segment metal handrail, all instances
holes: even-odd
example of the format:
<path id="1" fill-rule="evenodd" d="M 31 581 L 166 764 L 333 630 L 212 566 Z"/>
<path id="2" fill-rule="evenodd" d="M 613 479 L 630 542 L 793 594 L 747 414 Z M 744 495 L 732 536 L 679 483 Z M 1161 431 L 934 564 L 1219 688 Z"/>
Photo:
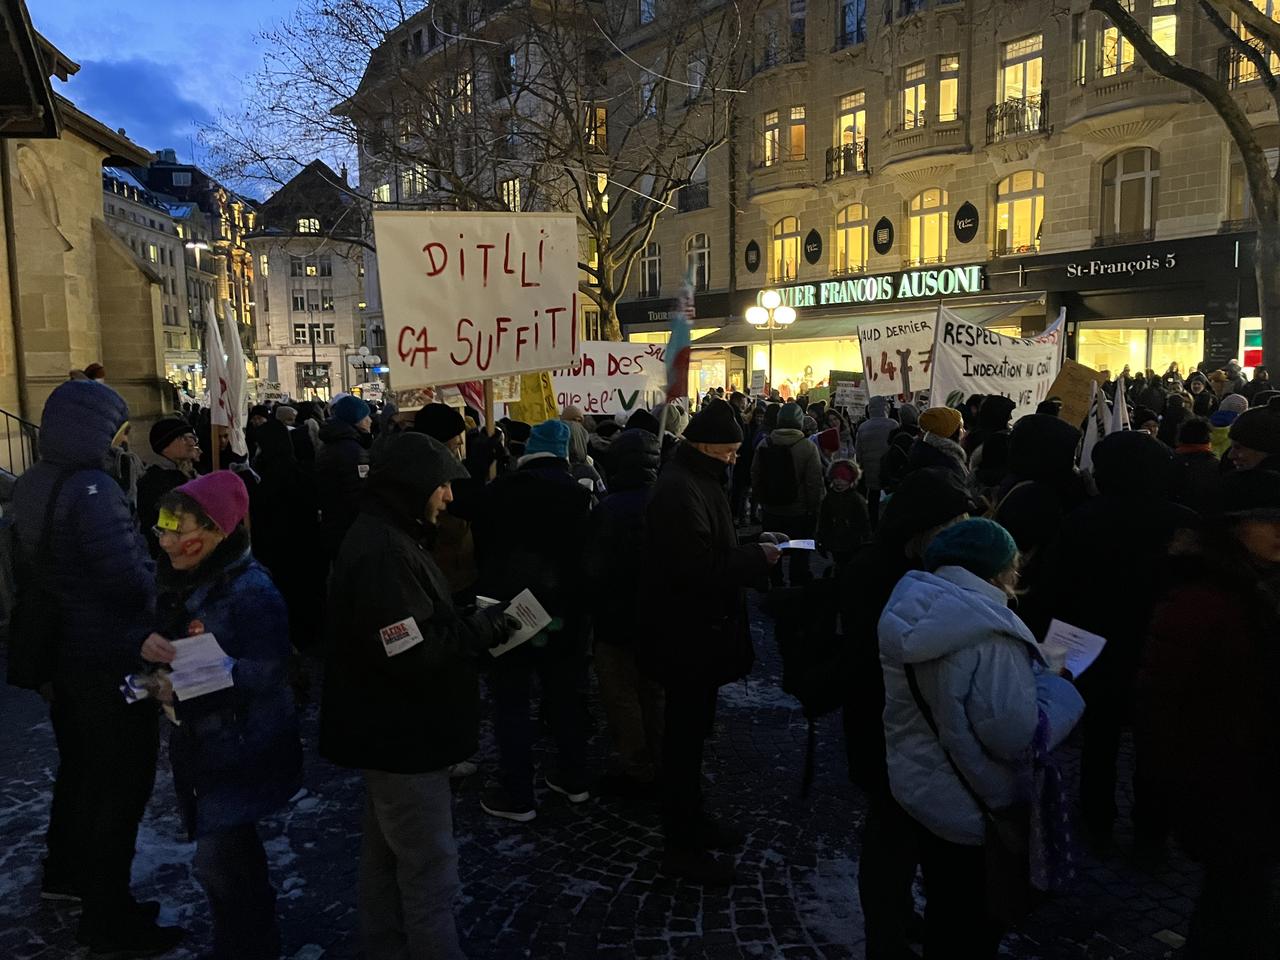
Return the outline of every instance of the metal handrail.
<path id="1" fill-rule="evenodd" d="M 5 410 L 0 409 L 4 429 L 5 445 L 7 460 L 0 468 L 18 477 L 39 460 L 39 425 L 23 419 Z"/>
<path id="2" fill-rule="evenodd" d="M 1042 93 L 1024 98 L 1013 98 L 990 106 L 987 111 L 986 126 L 987 143 L 992 144 L 1023 135 L 1048 132 L 1048 91 Z"/>
<path id="3" fill-rule="evenodd" d="M 869 172 L 867 157 L 867 141 L 863 139 L 852 143 L 831 147 L 826 150 L 825 163 L 825 180 L 830 180 L 846 175 Z"/>

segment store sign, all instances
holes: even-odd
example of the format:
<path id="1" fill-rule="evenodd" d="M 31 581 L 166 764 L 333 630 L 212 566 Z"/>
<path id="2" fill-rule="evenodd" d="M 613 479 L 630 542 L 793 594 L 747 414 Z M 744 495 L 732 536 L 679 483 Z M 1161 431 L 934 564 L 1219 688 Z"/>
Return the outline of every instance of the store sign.
<path id="1" fill-rule="evenodd" d="M 894 228 L 892 222 L 886 217 L 882 217 L 875 225 L 873 233 L 873 245 L 876 252 L 882 255 L 887 255 L 892 249 L 894 241 Z"/>
<path id="2" fill-rule="evenodd" d="M 760 265 L 761 257 L 761 253 L 759 245 L 754 239 L 747 244 L 745 251 L 745 265 L 748 272 L 753 273 L 757 271 Z"/>
<path id="3" fill-rule="evenodd" d="M 822 237 L 816 229 L 812 229 L 806 237 L 804 243 L 804 255 L 807 262 L 811 265 L 816 265 L 820 260 L 822 256 Z"/>
<path id="4" fill-rule="evenodd" d="M 1177 255 L 1173 252 L 1168 252 L 1162 255 L 1153 254 L 1134 258 L 1118 260 L 1106 260 L 1098 258 L 1075 262 L 1067 262 L 1066 267 L 1067 278 L 1084 278 L 1114 276 L 1136 277 L 1143 274 L 1177 269 Z"/>
<path id="5" fill-rule="evenodd" d="M 956 212 L 953 226 L 956 239 L 963 244 L 968 244 L 977 236 L 980 220 L 977 208 L 970 202 L 966 201 Z"/>
<path id="6" fill-rule="evenodd" d="M 980 292 L 985 288 L 985 268 L 979 264 L 925 269 L 878 276 L 851 278 L 790 286 L 777 289 L 783 303 L 797 309 L 882 302 L 892 302 Z"/>
<path id="7" fill-rule="evenodd" d="M 651 310 L 647 312 L 647 318 L 648 322 L 669 322 L 676 316 L 685 316 L 685 314 L 670 310 L 660 311 Z M 696 318 L 696 305 L 691 303 L 687 315 L 691 319 Z"/>

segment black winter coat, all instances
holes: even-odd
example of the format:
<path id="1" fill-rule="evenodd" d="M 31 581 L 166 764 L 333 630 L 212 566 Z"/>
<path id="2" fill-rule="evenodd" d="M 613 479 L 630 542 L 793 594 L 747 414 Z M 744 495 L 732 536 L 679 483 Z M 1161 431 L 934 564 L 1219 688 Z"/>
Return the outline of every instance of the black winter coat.
<path id="1" fill-rule="evenodd" d="M 331 558 L 336 555 L 347 530 L 353 523 L 359 511 L 363 484 L 369 469 L 369 448 L 372 438 L 344 421 L 330 420 L 321 427 L 320 434 L 322 445 L 315 458 L 315 474 L 320 500 L 322 534 L 327 556 Z"/>
<path id="2" fill-rule="evenodd" d="M 436 771 L 469 757 L 478 747 L 479 704 L 477 659 L 498 639 L 488 618 L 482 614 L 462 615 L 451 603 L 448 585 L 423 542 L 428 528 L 374 500 L 363 508 L 344 541 L 332 569 L 328 615 L 331 645 L 327 660 L 321 714 L 320 749 L 323 756 L 341 766 L 407 774 Z M 400 624 L 422 633 L 423 641 L 392 655 L 384 647 L 383 634 L 394 637 Z"/>
<path id="3" fill-rule="evenodd" d="M 646 541 L 642 571 L 675 571 L 664 578 L 665 590 L 661 602 L 648 605 L 646 628 L 656 641 L 641 660 L 646 670 L 666 682 L 686 682 L 717 686 L 746 676 L 754 660 L 744 588 L 764 583 L 770 566 L 758 544 L 739 545 L 725 489 L 725 465 L 686 444 L 681 444 L 658 478 L 646 514 Z"/>
<path id="4" fill-rule="evenodd" d="M 1222 472 L 1222 463 L 1210 450 L 1192 450 L 1174 452 L 1174 499 L 1179 503 L 1202 514 L 1213 509 Z"/>
<path id="5" fill-rule="evenodd" d="M 149 466 L 138 481 L 137 490 L 137 508 L 139 524 L 153 558 L 159 559 L 163 554 L 153 532 L 154 527 L 158 521 L 158 502 L 165 495 L 192 479 L 166 459 L 163 463 L 156 463 Z"/>

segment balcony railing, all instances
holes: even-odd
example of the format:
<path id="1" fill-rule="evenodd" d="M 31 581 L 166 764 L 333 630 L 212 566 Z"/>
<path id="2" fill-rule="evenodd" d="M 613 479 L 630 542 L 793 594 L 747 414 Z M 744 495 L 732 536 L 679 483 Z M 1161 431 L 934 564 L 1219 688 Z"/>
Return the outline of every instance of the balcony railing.
<path id="1" fill-rule="evenodd" d="M 865 139 L 853 143 L 827 148 L 825 162 L 825 180 L 831 180 L 836 178 L 854 174 L 869 173 L 867 158 L 867 144 Z"/>
<path id="2" fill-rule="evenodd" d="M 684 213 L 707 208 L 709 204 L 709 191 L 707 182 L 696 182 L 688 185 L 681 189 L 677 195 L 677 206 L 679 212 Z"/>
<path id="3" fill-rule="evenodd" d="M 1094 247 L 1110 247 L 1150 242 L 1154 240 L 1154 229 L 1104 235 L 1095 238 Z"/>
<path id="4" fill-rule="evenodd" d="M 994 251 L 995 257 L 1004 257 L 1034 254 L 1039 253 L 1039 241 L 1035 240 L 1028 243 L 1015 243 L 1007 238 L 1002 238 L 997 241 Z"/>
<path id="5" fill-rule="evenodd" d="M 1240 48 L 1233 46 L 1220 48 L 1218 55 L 1218 80 L 1231 89 L 1263 79 L 1257 66 Z M 1262 57 L 1266 58 L 1273 73 L 1280 69 L 1280 64 L 1275 56 L 1271 54 L 1261 40 L 1255 39 L 1247 42 L 1256 49 Z"/>
<path id="6" fill-rule="evenodd" d="M 1048 92 L 1029 97 L 1011 99 L 992 105 L 987 111 L 986 134 L 987 143 L 992 144 L 1030 134 L 1048 133 Z"/>

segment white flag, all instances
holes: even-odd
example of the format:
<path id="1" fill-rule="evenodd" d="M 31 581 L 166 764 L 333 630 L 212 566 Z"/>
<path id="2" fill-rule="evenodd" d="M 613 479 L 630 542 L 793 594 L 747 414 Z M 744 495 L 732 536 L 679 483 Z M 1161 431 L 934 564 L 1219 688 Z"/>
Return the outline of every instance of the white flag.
<path id="1" fill-rule="evenodd" d="M 1117 381 L 1115 394 L 1112 404 L 1112 417 L 1108 433 L 1112 433 L 1131 429 L 1131 426 L 1126 397 L 1126 378 L 1122 375 Z"/>
<path id="2" fill-rule="evenodd" d="M 238 456 L 245 456 L 248 452 L 244 431 L 246 412 L 245 402 L 246 398 L 247 374 L 242 344 L 236 319 L 230 301 L 223 299 L 223 315 L 225 323 L 224 344 L 225 348 L 228 386 L 226 397 L 228 404 L 228 439 L 232 452 Z"/>
<path id="3" fill-rule="evenodd" d="M 1092 468 L 1092 452 L 1098 441 L 1107 434 L 1107 421 L 1106 398 L 1098 383 L 1094 381 L 1091 388 L 1091 403 L 1081 450 L 1079 466 L 1082 471 L 1089 472 Z"/>
<path id="4" fill-rule="evenodd" d="M 227 396 L 229 389 L 229 375 L 222 340 L 221 331 L 212 300 L 207 300 L 205 307 L 206 378 L 208 386 L 211 423 L 216 426 L 229 427 Z"/>

